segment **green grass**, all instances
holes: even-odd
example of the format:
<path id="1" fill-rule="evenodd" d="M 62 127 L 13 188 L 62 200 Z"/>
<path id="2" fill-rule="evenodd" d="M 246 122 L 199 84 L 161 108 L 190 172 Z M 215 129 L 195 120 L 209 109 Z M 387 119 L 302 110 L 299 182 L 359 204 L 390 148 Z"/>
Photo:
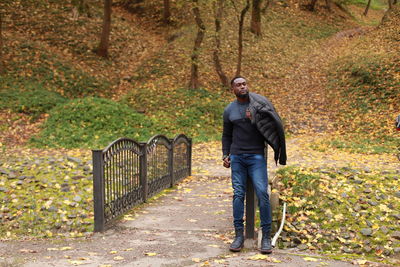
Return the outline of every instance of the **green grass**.
<path id="1" fill-rule="evenodd" d="M 49 112 L 49 117 L 43 125 L 41 132 L 30 140 L 34 145 L 42 147 L 56 147 L 77 148 L 81 147 L 100 148 L 105 146 L 114 140 L 121 137 L 128 137 L 140 141 L 144 141 L 156 133 L 153 120 L 137 112 L 126 105 L 115 102 L 111 100 L 93 97 L 72 100 L 63 105 L 58 105 Z"/>
<path id="2" fill-rule="evenodd" d="M 121 102 L 127 103 L 137 110 L 144 110 L 154 121 L 157 131 L 164 134 L 172 135 L 184 133 L 198 141 L 212 140 L 220 137 L 222 126 L 222 115 L 224 107 L 227 105 L 227 101 L 222 98 L 223 92 L 211 92 L 205 89 L 189 90 L 185 88 L 180 88 L 165 92 L 157 91 L 157 88 L 144 88 L 130 92 Z"/>
<path id="3" fill-rule="evenodd" d="M 66 99 L 58 93 L 49 91 L 39 82 L 25 81 L 17 81 L 8 77 L 0 77 L 0 83 L 4 84 L 3 90 L 0 91 L 0 109 L 9 109 L 16 113 L 24 113 L 29 115 L 33 119 L 38 118 L 41 114 L 45 113 L 58 104 L 66 103 Z"/>
<path id="4" fill-rule="evenodd" d="M 372 0 L 370 5 L 370 9 L 378 10 L 382 10 L 387 8 L 387 3 L 386 1 L 376 0 Z M 347 5 L 355 5 L 363 7 L 366 7 L 368 0 L 340 0 L 339 3 Z"/>

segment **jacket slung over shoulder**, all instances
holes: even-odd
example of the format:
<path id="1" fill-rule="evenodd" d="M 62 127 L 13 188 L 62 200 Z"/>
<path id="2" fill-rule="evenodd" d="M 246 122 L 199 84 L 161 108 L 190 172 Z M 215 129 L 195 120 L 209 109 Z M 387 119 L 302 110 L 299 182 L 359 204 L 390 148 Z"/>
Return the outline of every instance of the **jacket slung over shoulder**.
<path id="1" fill-rule="evenodd" d="M 280 165 L 286 165 L 287 156 L 286 153 L 286 145 L 283 124 L 278 114 L 270 101 L 265 97 L 255 93 L 250 93 L 249 96 L 250 101 L 249 108 L 250 110 L 252 123 L 256 125 L 257 128 L 261 133 L 264 137 L 268 145 L 272 147 L 274 151 L 274 159 L 277 164 L 278 160 Z"/>

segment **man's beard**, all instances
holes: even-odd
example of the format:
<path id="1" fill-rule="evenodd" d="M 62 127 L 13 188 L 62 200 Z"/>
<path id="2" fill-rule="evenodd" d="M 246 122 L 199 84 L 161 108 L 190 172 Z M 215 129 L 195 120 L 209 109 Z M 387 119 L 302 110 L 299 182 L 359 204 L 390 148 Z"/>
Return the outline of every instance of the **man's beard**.
<path id="1" fill-rule="evenodd" d="M 249 92 L 244 93 L 246 94 L 239 94 L 241 93 L 236 94 L 237 97 L 243 99 L 247 98 L 249 96 Z"/>

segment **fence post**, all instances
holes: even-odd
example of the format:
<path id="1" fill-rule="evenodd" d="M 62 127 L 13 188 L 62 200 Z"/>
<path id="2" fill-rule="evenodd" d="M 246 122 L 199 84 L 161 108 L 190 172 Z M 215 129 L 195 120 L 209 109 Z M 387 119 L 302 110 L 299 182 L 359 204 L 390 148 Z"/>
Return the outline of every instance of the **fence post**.
<path id="1" fill-rule="evenodd" d="M 168 152 L 169 153 L 168 156 L 169 157 L 168 160 L 169 170 L 171 178 L 171 182 L 170 187 L 173 187 L 175 182 L 174 171 L 174 139 L 170 139 L 171 145 L 171 147 Z"/>
<path id="2" fill-rule="evenodd" d="M 189 175 L 190 177 L 192 174 L 192 165 L 191 167 L 192 161 L 192 138 L 188 138 L 189 140 L 188 155 Z"/>
<path id="3" fill-rule="evenodd" d="M 139 166 L 140 182 L 142 186 L 142 188 L 143 202 L 147 202 L 148 191 L 147 174 L 147 144 L 145 143 L 140 143 L 141 155 L 140 154 Z"/>
<path id="4" fill-rule="evenodd" d="M 246 225 L 245 238 L 248 239 L 254 239 L 255 237 L 255 217 L 256 213 L 255 198 L 255 193 L 253 184 L 250 178 L 248 176 L 247 180 L 246 199 Z"/>
<path id="5" fill-rule="evenodd" d="M 103 155 L 102 150 L 92 150 L 93 168 L 93 189 L 94 211 L 94 232 L 100 232 L 104 231 L 105 221 L 104 205 L 105 201 L 104 196 L 104 190 L 103 159 Z"/>

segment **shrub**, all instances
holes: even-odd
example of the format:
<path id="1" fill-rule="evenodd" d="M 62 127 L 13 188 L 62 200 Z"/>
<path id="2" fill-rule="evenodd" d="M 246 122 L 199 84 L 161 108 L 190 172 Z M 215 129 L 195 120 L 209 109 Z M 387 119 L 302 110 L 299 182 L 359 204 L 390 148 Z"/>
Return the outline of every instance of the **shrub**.
<path id="1" fill-rule="evenodd" d="M 219 92 L 211 92 L 205 89 L 189 90 L 185 88 L 176 88 L 173 93 L 167 92 L 163 92 L 155 93 L 149 96 L 149 89 L 137 90 L 127 95 L 123 101 L 138 109 L 145 107 L 146 113 L 151 115 L 157 123 L 157 131 L 169 135 L 173 135 L 183 133 L 197 140 L 202 141 L 210 140 L 220 138 L 222 127 L 222 115 L 224 107 L 227 103 L 220 94 Z"/>
<path id="2" fill-rule="evenodd" d="M 142 141 L 147 140 L 150 136 L 154 134 L 153 127 L 153 123 L 144 115 L 138 113 L 124 104 L 117 103 L 111 100 L 93 97 L 72 100 L 63 105 L 58 105 L 50 111 L 48 120 L 44 123 L 42 131 L 36 136 L 31 139 L 32 143 L 38 146 L 61 147 L 71 148 L 84 147 L 103 147 L 115 139 L 122 137 L 127 137 Z"/>
<path id="3" fill-rule="evenodd" d="M 6 87 L 7 89 L 0 92 L 0 109 L 4 109 L 6 108 L 10 109 L 14 112 L 18 112 L 23 113 L 30 115 L 32 119 L 36 119 L 40 114 L 48 112 L 51 109 L 56 105 L 60 103 L 63 103 L 67 100 L 59 94 L 55 92 L 51 92 L 45 89 L 40 83 L 30 82 L 23 83 L 19 83 L 17 87 L 15 83 L 11 83 L 12 87 Z M 5 82 L 4 85 L 11 85 Z"/>

